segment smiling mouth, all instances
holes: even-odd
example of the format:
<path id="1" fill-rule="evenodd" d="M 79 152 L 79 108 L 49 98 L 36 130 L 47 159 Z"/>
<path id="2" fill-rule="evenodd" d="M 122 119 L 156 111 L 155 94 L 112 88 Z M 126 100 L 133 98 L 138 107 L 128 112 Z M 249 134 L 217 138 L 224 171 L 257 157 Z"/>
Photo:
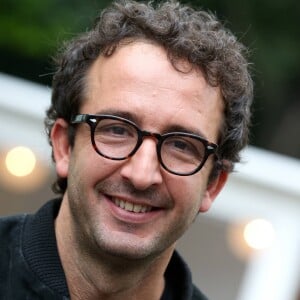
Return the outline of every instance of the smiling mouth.
<path id="1" fill-rule="evenodd" d="M 149 212 L 154 208 L 152 207 L 147 205 L 135 204 L 127 201 L 121 200 L 117 198 L 113 198 L 112 201 L 116 206 L 129 212 L 138 213 L 144 213 Z"/>

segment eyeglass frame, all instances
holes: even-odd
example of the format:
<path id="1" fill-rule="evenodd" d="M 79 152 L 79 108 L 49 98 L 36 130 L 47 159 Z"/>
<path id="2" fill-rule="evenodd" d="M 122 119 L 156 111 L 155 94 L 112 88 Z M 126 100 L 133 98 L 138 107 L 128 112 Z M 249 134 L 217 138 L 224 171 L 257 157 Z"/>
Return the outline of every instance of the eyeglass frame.
<path id="1" fill-rule="evenodd" d="M 103 157 L 111 160 L 115 160 L 119 161 L 128 159 L 134 155 L 143 143 L 144 137 L 154 137 L 157 141 L 156 145 L 156 149 L 158 160 L 161 166 L 167 171 L 172 174 L 180 176 L 189 176 L 194 174 L 200 171 L 204 165 L 210 155 L 216 154 L 216 152 L 218 145 L 214 143 L 208 141 L 202 137 L 198 135 L 193 133 L 179 132 L 170 132 L 163 134 L 156 133 L 140 129 L 135 123 L 125 118 L 118 116 L 107 114 L 77 114 L 72 118 L 71 123 L 73 126 L 74 124 L 87 123 L 90 127 L 90 136 L 92 145 L 94 149 L 99 155 Z M 133 126 L 137 133 L 137 141 L 136 145 L 130 153 L 126 156 L 121 158 L 117 158 L 111 157 L 100 152 L 96 144 L 95 139 L 95 129 L 99 122 L 104 119 L 111 119 L 121 121 Z M 181 136 L 190 137 L 200 141 L 204 146 L 205 152 L 203 158 L 198 167 L 197 167 L 192 171 L 188 173 L 180 173 L 170 170 L 164 163 L 161 156 L 161 148 L 163 143 L 165 139 L 169 138 L 171 136 Z"/>

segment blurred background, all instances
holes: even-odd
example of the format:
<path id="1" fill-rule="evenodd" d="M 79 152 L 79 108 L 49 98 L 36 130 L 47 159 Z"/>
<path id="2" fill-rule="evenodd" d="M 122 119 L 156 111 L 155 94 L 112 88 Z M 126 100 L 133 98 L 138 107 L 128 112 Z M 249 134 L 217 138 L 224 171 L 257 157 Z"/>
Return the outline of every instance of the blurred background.
<path id="1" fill-rule="evenodd" d="M 208 214 L 201 216 L 188 233 L 180 242 L 178 247 L 191 265 L 196 283 L 214 300 L 297 300 L 300 282 L 300 126 L 300 2 L 295 0 L 201 0 L 194 0 L 187 3 L 212 11 L 238 36 L 239 40 L 249 47 L 252 72 L 255 82 L 255 93 L 251 145 L 243 154 L 243 162 L 231 177 L 228 185 Z M 1 0 L 0 9 L 0 215 L 34 211 L 43 203 L 53 196 L 50 185 L 55 177 L 50 153 L 43 127 L 44 110 L 49 106 L 53 70 L 52 58 L 63 42 L 89 29 L 100 10 L 111 1 L 101 0 Z"/>
<path id="2" fill-rule="evenodd" d="M 188 2 L 197 7 L 202 7 L 216 13 L 251 51 L 251 60 L 253 64 L 253 73 L 256 84 L 253 125 L 251 141 L 253 145 L 292 156 L 300 158 L 300 50 L 300 26 L 299 22 L 300 2 L 295 0 L 195 0 Z M 88 29 L 101 8 L 110 2 L 106 0 L 45 0 L 41 1 L 33 0 L 1 0 L 0 19 L 0 67 L 2 72 L 11 74 L 50 86 L 53 70 L 51 64 L 51 58 L 63 41 L 71 38 L 78 33 Z"/>

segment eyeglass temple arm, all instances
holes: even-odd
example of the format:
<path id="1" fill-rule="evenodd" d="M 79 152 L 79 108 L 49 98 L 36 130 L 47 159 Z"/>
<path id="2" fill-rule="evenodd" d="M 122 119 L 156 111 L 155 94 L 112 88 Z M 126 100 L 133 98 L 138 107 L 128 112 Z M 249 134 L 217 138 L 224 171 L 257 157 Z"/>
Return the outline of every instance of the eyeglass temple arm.
<path id="1" fill-rule="evenodd" d="M 78 114 L 80 115 L 77 115 L 73 118 L 72 123 L 81 123 L 86 121 L 87 119 L 87 115 L 83 114 Z"/>

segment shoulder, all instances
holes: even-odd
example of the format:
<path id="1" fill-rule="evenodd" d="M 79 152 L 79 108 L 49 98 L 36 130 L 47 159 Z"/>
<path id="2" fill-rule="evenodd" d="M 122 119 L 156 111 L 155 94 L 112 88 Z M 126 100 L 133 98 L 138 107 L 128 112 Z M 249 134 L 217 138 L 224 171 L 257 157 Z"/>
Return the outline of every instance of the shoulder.
<path id="1" fill-rule="evenodd" d="M 20 242 L 23 229 L 26 218 L 27 215 L 20 215 L 5 217 L 0 217 L 0 239 L 1 241 L 0 246 L 1 266 L 6 265 L 13 250 L 19 247 Z"/>
<path id="2" fill-rule="evenodd" d="M 16 239 L 16 236 L 17 232 L 20 232 L 22 225 L 23 225 L 27 215 L 23 214 L 24 215 L 18 215 L 5 217 L 1 217 L 0 220 L 0 237 L 1 241 L 4 241 L 12 239 Z"/>
<path id="3" fill-rule="evenodd" d="M 165 295 L 172 295 L 161 299 L 173 299 L 173 298 L 185 300 L 208 300 L 200 290 L 193 284 L 192 275 L 188 266 L 178 252 L 174 250 L 174 252 L 165 273 L 166 287 L 167 287 Z"/>
<path id="4" fill-rule="evenodd" d="M 208 298 L 194 285 L 193 284 L 193 289 L 192 300 L 208 300 Z"/>
<path id="5" fill-rule="evenodd" d="M 3 217 L 0 218 L 0 258 L 1 256 L 0 265 L 0 289 L 2 294 L 2 288 L 4 288 L 6 280 L 8 279 L 8 275 L 11 265 L 15 251 L 20 248 L 20 243 L 23 227 L 26 217 L 26 215 L 17 215 L 19 216 Z"/>

